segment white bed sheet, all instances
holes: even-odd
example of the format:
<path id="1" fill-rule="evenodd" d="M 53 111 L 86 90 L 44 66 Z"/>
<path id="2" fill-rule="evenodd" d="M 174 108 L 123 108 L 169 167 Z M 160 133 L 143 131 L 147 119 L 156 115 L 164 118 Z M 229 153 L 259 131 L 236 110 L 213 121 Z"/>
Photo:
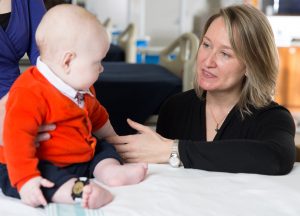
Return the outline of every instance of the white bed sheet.
<path id="1" fill-rule="evenodd" d="M 192 215 L 219 216 L 249 215 L 262 216 L 300 216 L 300 163 L 295 163 L 294 169 L 289 175 L 281 176 L 270 176 L 251 174 L 235 174 L 178 168 L 180 169 L 172 168 L 167 165 L 162 165 L 150 164 L 147 178 L 142 183 L 135 185 L 109 188 L 115 197 L 112 203 L 98 210 L 105 216 L 119 216 L 123 215 L 130 216 L 187 216 Z M 17 216 L 21 215 L 40 216 L 45 216 L 47 212 L 43 209 L 32 208 L 23 204 L 18 200 L 6 197 L 0 193 L 0 216 Z"/>

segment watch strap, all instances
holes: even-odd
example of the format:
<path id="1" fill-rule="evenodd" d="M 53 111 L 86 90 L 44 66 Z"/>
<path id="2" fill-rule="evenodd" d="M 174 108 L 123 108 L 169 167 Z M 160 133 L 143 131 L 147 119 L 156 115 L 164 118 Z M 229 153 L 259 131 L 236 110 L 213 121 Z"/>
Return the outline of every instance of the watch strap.
<path id="1" fill-rule="evenodd" d="M 172 149 L 171 153 L 177 153 L 177 154 L 179 158 L 179 149 L 178 151 L 179 140 L 176 139 L 176 141 L 175 139 L 172 145 Z"/>

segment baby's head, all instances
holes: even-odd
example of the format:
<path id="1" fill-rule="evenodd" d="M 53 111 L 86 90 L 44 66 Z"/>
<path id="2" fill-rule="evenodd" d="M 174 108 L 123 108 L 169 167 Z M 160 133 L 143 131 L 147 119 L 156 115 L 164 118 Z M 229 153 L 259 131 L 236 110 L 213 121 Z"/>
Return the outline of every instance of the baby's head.
<path id="1" fill-rule="evenodd" d="M 97 19 L 97 18 L 86 10 L 78 6 L 67 4 L 62 4 L 52 8 L 45 14 L 38 27 L 36 33 L 36 40 L 39 48 L 42 61 L 47 64 L 52 71 L 66 83 L 77 90 L 86 90 L 97 80 L 99 75 L 103 70 L 101 63 L 109 48 L 108 36 L 105 29 Z"/>

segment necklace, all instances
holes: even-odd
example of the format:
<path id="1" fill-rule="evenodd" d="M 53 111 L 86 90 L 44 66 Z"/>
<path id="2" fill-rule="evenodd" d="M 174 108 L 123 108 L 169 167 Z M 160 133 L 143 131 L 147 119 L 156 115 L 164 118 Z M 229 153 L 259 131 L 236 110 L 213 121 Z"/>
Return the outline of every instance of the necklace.
<path id="1" fill-rule="evenodd" d="M 213 112 L 212 111 L 211 107 L 208 105 L 207 105 L 212 117 L 213 117 L 213 121 L 214 120 L 216 124 L 216 126 L 215 130 L 217 134 L 220 128 L 218 127 L 223 123 L 227 116 L 229 112 L 228 110 L 227 114 L 223 117 L 222 121 L 218 121 L 215 116 Z"/>

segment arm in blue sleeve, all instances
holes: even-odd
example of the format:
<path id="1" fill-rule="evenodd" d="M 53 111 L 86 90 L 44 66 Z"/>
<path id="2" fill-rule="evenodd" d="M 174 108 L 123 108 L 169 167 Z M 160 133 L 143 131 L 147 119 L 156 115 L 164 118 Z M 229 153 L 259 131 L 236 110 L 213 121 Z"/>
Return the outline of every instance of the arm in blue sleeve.
<path id="1" fill-rule="evenodd" d="M 36 64 L 36 60 L 39 55 L 39 51 L 36 44 L 35 35 L 36 30 L 42 18 L 46 11 L 46 9 L 43 0 L 30 0 L 29 2 L 29 6 L 30 26 L 30 44 L 28 48 L 27 53 L 29 57 L 31 64 L 35 65 Z"/>

